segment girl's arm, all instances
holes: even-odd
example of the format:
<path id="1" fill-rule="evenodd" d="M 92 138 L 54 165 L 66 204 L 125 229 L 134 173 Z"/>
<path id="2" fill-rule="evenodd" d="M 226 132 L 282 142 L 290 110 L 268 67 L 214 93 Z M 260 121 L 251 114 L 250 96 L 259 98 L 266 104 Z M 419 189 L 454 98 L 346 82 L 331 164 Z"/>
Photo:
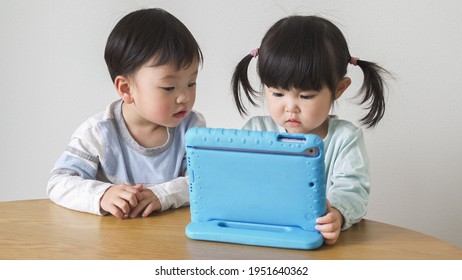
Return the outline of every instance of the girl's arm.
<path id="1" fill-rule="evenodd" d="M 363 137 L 362 130 L 358 129 L 351 131 L 347 134 L 339 141 L 335 142 L 336 148 L 329 151 L 326 155 L 326 159 L 330 159 L 330 163 L 328 166 L 327 191 L 327 197 L 333 207 L 339 211 L 343 217 L 343 221 L 342 230 L 348 229 L 354 224 L 359 222 L 366 213 L 368 198 L 370 190 L 369 173 L 369 163 Z"/>

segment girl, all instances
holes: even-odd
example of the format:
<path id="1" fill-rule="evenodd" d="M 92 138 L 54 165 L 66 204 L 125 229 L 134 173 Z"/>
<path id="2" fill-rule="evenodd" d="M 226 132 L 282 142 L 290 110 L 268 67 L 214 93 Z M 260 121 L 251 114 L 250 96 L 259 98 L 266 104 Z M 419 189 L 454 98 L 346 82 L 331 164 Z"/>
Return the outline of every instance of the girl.
<path id="1" fill-rule="evenodd" d="M 153 212 L 189 205 L 189 193 L 185 161 L 184 133 L 192 126 L 205 126 L 205 121 L 202 115 L 192 110 L 195 101 L 198 67 L 202 62 L 202 53 L 195 39 L 186 27 L 174 16 L 160 9 L 147 9 L 133 12 L 121 19 L 113 29 L 107 41 L 105 52 L 105 58 L 108 69 L 120 99 L 109 105 L 105 111 L 89 119 L 75 131 L 65 151 L 54 166 L 48 183 L 47 194 L 55 203 L 71 209 L 102 215 L 110 213 L 120 218 L 147 216 Z"/>
<path id="2" fill-rule="evenodd" d="M 252 105 L 256 106 L 257 93 L 250 84 L 247 73 L 249 64 L 252 58 L 257 58 L 257 71 L 263 85 L 265 99 L 271 116 L 260 116 L 251 118 L 242 129 L 275 131 L 294 133 L 315 134 L 324 139 L 327 195 L 327 214 L 317 219 L 317 229 L 322 233 L 326 244 L 335 244 L 342 230 L 348 229 L 365 215 L 370 187 L 369 180 L 368 161 L 362 131 L 351 123 L 329 114 L 332 105 L 351 84 L 350 78 L 345 76 L 349 63 L 362 68 L 364 79 L 360 92 L 363 96 L 361 104 L 367 103 L 368 112 L 361 120 L 366 127 L 374 127 L 384 115 L 385 106 L 384 99 L 384 75 L 388 72 L 376 64 L 350 56 L 346 41 L 340 30 L 328 20 L 315 16 L 289 16 L 278 21 L 269 29 L 263 39 L 259 48 L 254 50 L 240 61 L 235 69 L 232 84 L 235 102 L 241 115 L 248 114 L 244 103 L 245 99 Z"/>

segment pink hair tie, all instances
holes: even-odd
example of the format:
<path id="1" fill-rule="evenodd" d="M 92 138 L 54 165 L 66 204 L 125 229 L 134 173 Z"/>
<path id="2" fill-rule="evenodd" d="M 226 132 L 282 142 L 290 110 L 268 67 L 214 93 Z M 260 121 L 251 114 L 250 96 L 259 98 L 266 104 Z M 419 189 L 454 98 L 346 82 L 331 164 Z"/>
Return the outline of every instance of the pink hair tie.
<path id="1" fill-rule="evenodd" d="M 360 59 L 357 57 L 351 56 L 350 62 L 349 63 L 355 66 L 357 66 L 357 63 Z"/>
<path id="2" fill-rule="evenodd" d="M 250 54 L 255 58 L 259 55 L 259 48 L 258 48 L 251 50 Z"/>

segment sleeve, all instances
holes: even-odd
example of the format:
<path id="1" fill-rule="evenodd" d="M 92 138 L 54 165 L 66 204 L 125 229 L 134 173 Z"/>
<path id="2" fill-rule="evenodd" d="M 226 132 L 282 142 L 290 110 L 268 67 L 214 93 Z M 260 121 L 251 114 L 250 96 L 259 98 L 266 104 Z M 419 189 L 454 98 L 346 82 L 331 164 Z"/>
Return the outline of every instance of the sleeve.
<path id="1" fill-rule="evenodd" d="M 187 175 L 186 164 L 186 155 L 184 155 L 182 164 L 184 167 L 185 172 L 185 176 L 181 176 L 176 178 L 171 181 L 156 185 L 148 188 L 158 197 L 161 205 L 161 212 L 173 208 L 177 208 L 189 205 L 189 183 Z M 194 116 L 190 121 L 185 128 L 184 133 L 191 127 L 205 127 L 206 123 L 205 119 L 202 114 L 194 111 Z M 182 144 L 184 145 L 184 141 Z"/>
<path id="2" fill-rule="evenodd" d="M 265 122 L 264 123 L 264 118 L 255 116 L 247 120 L 247 121 L 242 128 L 243 130 L 262 131 L 272 131 L 272 129 L 268 129 Z"/>
<path id="3" fill-rule="evenodd" d="M 196 111 L 194 111 L 194 117 L 191 122 L 191 123 L 188 127 L 188 128 L 195 127 L 205 127 L 206 125 L 206 121 L 203 115 L 200 113 Z"/>
<path id="4" fill-rule="evenodd" d="M 159 184 L 149 188 L 158 198 L 160 202 L 161 206 L 161 212 L 173 208 L 177 208 L 189 205 L 189 182 L 187 176 L 183 176 L 175 179 L 171 181 L 161 184 Z"/>
<path id="5" fill-rule="evenodd" d="M 256 126 L 254 121 L 252 120 L 254 119 L 251 119 L 247 121 L 242 128 L 244 130 L 258 130 L 258 128 Z"/>
<path id="6" fill-rule="evenodd" d="M 333 170 L 328 179 L 327 197 L 333 207 L 340 211 L 344 218 L 344 222 L 342 226 L 342 230 L 348 229 L 354 224 L 359 222 L 366 213 L 368 197 L 370 191 L 369 172 L 368 168 L 369 164 L 362 131 L 358 130 L 347 135 L 334 157 L 334 162 L 332 165 Z"/>
<path id="7" fill-rule="evenodd" d="M 50 176 L 47 187 L 47 194 L 50 199 L 57 204 L 70 209 L 101 215 L 108 214 L 100 208 L 100 200 L 104 193 L 113 184 L 97 180 L 98 174 L 99 159 L 103 152 L 103 147 L 100 135 L 97 129 L 93 126 L 82 125 L 73 135 L 69 144 L 64 152 L 55 164 Z"/>

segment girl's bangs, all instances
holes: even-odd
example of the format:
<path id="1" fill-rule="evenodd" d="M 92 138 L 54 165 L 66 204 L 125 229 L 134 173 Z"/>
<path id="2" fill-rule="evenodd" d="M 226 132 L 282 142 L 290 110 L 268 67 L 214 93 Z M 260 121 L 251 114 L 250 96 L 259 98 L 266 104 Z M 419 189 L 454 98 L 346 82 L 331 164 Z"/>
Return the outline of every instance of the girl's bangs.
<path id="1" fill-rule="evenodd" d="M 311 90 L 320 90 L 332 80 L 332 73 L 328 70 L 326 59 L 321 56 L 308 54 L 306 55 L 294 55 L 268 54 L 263 60 L 261 56 L 258 66 L 258 70 L 262 83 L 268 86 L 276 88 L 281 88 L 286 90 L 297 89 L 306 91 Z M 301 52 L 302 54 L 306 54 L 306 52 Z"/>

